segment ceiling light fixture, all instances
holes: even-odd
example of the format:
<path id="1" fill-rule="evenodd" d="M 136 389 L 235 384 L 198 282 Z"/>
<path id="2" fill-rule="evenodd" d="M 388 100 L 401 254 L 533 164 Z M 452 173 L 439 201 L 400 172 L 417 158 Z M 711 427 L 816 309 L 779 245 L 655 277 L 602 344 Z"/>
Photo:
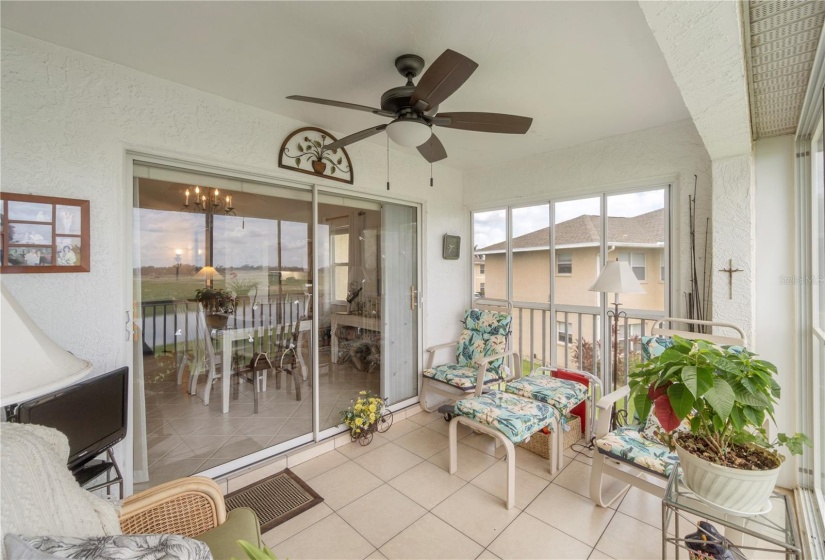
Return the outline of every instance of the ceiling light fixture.
<path id="1" fill-rule="evenodd" d="M 430 139 L 432 132 L 429 126 L 420 120 L 414 119 L 397 119 L 387 126 L 386 131 L 389 137 L 396 143 L 402 146 L 409 147 L 416 147 L 422 145 Z"/>

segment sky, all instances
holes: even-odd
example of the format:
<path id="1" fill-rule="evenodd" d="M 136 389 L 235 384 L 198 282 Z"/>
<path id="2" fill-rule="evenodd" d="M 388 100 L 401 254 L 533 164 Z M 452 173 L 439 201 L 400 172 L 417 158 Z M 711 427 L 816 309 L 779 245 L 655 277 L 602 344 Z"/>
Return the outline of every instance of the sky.
<path id="1" fill-rule="evenodd" d="M 664 207 L 664 189 L 653 190 L 610 196 L 608 198 L 608 215 L 616 217 L 633 217 Z M 474 232 L 473 243 L 480 248 L 504 241 L 506 236 L 505 210 L 474 213 Z M 549 204 L 513 209 L 513 236 L 517 237 L 549 226 Z M 555 220 L 556 224 L 584 215 L 600 215 L 600 196 L 555 203 Z"/>

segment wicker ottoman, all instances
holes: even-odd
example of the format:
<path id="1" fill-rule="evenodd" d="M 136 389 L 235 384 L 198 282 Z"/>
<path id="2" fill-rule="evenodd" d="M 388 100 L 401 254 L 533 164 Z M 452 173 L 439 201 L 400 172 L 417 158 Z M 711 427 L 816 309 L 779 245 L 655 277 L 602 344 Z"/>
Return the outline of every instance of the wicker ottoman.
<path id="1" fill-rule="evenodd" d="M 541 430 L 532 435 L 528 441 L 517 444 L 521 447 L 546 459 L 550 459 L 552 452 L 553 441 L 554 439 L 553 434 L 545 434 Z M 570 429 L 567 431 L 562 431 L 563 449 L 567 449 L 582 438 L 581 419 L 577 416 L 572 416 L 565 419 L 566 426 Z"/>

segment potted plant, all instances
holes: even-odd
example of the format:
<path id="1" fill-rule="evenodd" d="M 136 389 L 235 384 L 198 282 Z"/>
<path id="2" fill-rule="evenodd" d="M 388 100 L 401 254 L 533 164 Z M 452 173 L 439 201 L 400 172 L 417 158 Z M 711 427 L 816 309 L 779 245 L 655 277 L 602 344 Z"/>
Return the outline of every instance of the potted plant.
<path id="1" fill-rule="evenodd" d="M 233 314 L 235 310 L 235 298 L 233 294 L 226 290 L 206 287 L 196 290 L 195 299 L 203 305 L 207 325 L 211 328 L 222 328 L 226 326 L 229 316 Z"/>
<path id="2" fill-rule="evenodd" d="M 631 398 L 639 418 L 647 418 L 652 408 L 665 433 L 664 443 L 676 448 L 688 487 L 701 498 L 726 509 L 744 513 L 756 513 L 764 507 L 774 488 L 783 457 L 775 451 L 778 446 L 785 446 L 791 454 L 800 454 L 804 445 L 811 445 L 810 439 L 800 433 L 790 436 L 779 433 L 775 441 L 768 441 L 765 425 L 768 418 L 774 421 L 774 406 L 782 391 L 774 378 L 777 372 L 776 366 L 767 361 L 756 359 L 755 354 L 739 347 L 717 346 L 705 341 L 690 341 L 674 335 L 673 345 L 661 354 L 638 366 L 630 375 Z"/>
<path id="3" fill-rule="evenodd" d="M 362 445 L 368 445 L 372 440 L 374 431 L 386 432 L 392 424 L 392 413 L 386 407 L 385 400 L 368 391 L 361 391 L 358 397 L 348 409 L 341 411 L 342 420 L 350 429 L 352 441 L 358 441 Z"/>

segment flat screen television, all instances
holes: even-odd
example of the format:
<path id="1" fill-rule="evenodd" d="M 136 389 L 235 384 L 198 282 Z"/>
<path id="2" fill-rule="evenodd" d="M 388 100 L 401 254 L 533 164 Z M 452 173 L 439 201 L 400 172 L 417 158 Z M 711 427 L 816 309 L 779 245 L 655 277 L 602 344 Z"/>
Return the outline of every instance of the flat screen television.
<path id="1" fill-rule="evenodd" d="M 23 403 L 18 407 L 16 416 L 19 423 L 37 424 L 55 428 L 68 436 L 70 451 L 68 466 L 73 471 L 80 469 L 89 461 L 124 438 L 127 428 L 128 367 L 124 367 Z"/>

